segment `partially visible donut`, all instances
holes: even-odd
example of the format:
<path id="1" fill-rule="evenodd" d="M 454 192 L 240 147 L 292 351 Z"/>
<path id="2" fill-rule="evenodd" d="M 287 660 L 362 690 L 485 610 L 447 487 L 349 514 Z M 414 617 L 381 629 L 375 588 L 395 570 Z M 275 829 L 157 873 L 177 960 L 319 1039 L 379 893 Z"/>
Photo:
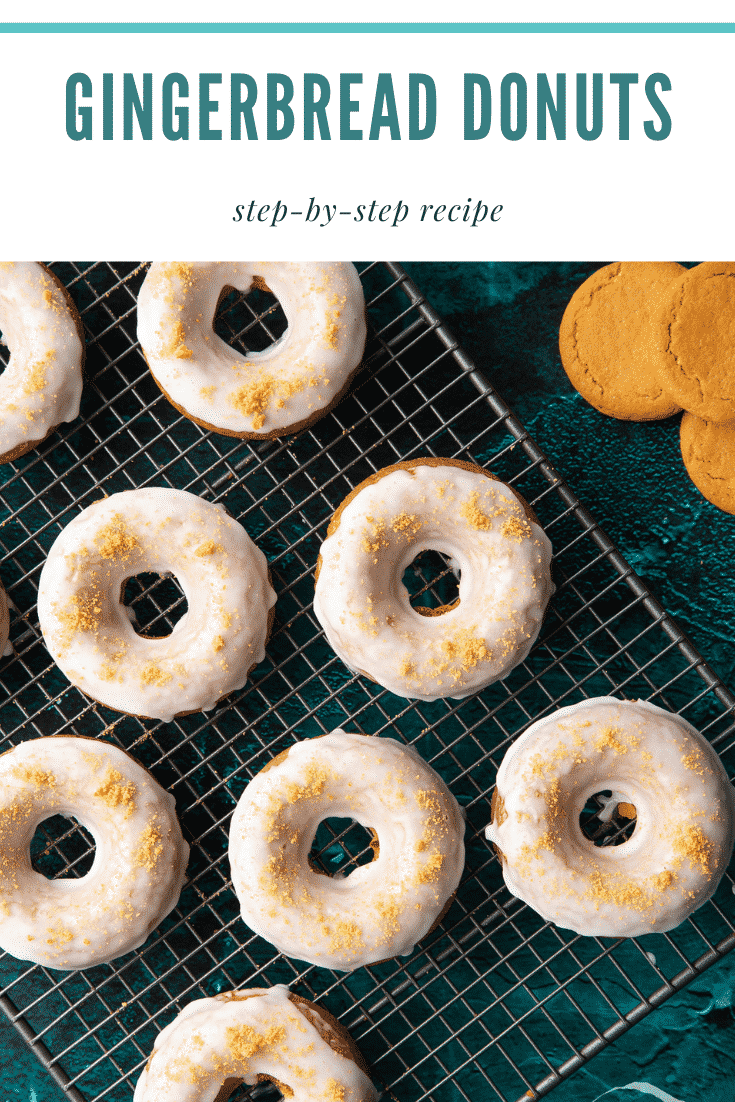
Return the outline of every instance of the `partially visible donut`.
<path id="1" fill-rule="evenodd" d="M 317 565 L 314 611 L 334 651 L 351 670 L 362 673 L 399 696 L 428 700 L 465 697 L 506 676 L 528 655 L 540 629 L 546 605 L 554 589 L 550 575 L 551 544 L 522 497 L 482 468 L 460 460 L 421 458 L 385 467 L 356 487 L 334 513 Z M 452 604 L 434 610 L 413 608 L 402 580 L 403 572 L 423 550 L 435 550 L 448 557 L 459 577 L 459 599 Z"/>
<path id="2" fill-rule="evenodd" d="M 344 971 L 409 952 L 440 920 L 458 885 L 464 865 L 464 822 L 461 808 L 442 780 L 413 749 L 394 740 L 338 731 L 299 743 L 269 763 L 247 786 L 235 811 L 230 830 L 229 852 L 233 884 L 246 923 L 289 957 Z M 345 877 L 325 875 L 310 865 L 309 852 L 320 822 L 332 816 L 353 819 L 372 832 L 375 857 Z"/>
<path id="3" fill-rule="evenodd" d="M 212 709 L 222 697 L 243 686 L 251 668 L 263 660 L 275 594 L 270 584 L 265 556 L 223 506 L 212 504 L 188 492 L 163 488 L 149 488 L 113 494 L 84 509 L 57 537 L 41 572 L 38 600 L 39 622 L 49 651 L 67 677 L 91 698 L 119 711 L 169 721 L 177 714 Z M 126 579 L 142 572 L 173 573 L 181 584 L 189 607 L 168 636 L 151 638 L 137 634 L 121 598 Z"/>
<path id="4" fill-rule="evenodd" d="M 341 396 L 361 362 L 366 334 L 364 294 L 354 265 L 341 262 L 172 262 L 152 264 L 138 297 L 138 339 L 155 381 L 177 409 L 205 428 L 239 438 L 270 438 L 296 431 L 326 413 Z M 212 326 L 219 301 L 229 287 L 247 293 L 257 286 L 271 291 L 279 300 L 289 327 L 270 348 L 244 356 L 217 337 Z"/>
<path id="5" fill-rule="evenodd" d="M 183 882 L 190 849 L 181 836 L 173 797 L 160 787 L 145 769 L 121 749 L 91 738 L 49 736 L 21 744 L 0 756 L 0 947 L 15 957 L 58 969 L 79 969 L 109 961 L 138 947 L 176 904 Z M 82 878 L 49 880 L 32 868 L 29 847 L 38 824 L 56 815 L 74 818 L 93 835 L 96 849 L 92 867 Z"/>
<path id="6" fill-rule="evenodd" d="M 10 359 L 0 379 L 0 463 L 14 460 L 42 442 L 61 422 L 74 420 L 78 416 L 82 389 L 82 366 L 84 355 L 84 337 L 80 319 L 72 300 L 54 274 L 38 262 L 0 262 L 0 332 L 10 351 Z"/>
<path id="7" fill-rule="evenodd" d="M 672 930 L 713 895 L 729 861 L 735 827 L 735 796 L 719 757 L 710 744 L 686 720 L 648 703 L 602 697 L 564 708 L 533 724 L 507 751 L 498 773 L 492 820 L 485 833 L 500 852 L 506 886 L 547 920 L 582 934 L 623 937 Z M 626 818 L 636 820 L 632 837 L 620 845 L 597 846 L 584 835 L 578 820 L 588 798 L 607 790 Z"/>
<path id="8" fill-rule="evenodd" d="M 214 1102 L 223 1087 L 233 1089 L 240 1082 L 250 1085 L 269 1079 L 293 1102 L 376 1102 L 377 1095 L 361 1056 L 346 1030 L 320 1006 L 292 994 L 283 984 L 267 989 L 245 989 L 190 1002 L 157 1037 L 153 1052 L 136 1086 L 133 1102 Z"/>

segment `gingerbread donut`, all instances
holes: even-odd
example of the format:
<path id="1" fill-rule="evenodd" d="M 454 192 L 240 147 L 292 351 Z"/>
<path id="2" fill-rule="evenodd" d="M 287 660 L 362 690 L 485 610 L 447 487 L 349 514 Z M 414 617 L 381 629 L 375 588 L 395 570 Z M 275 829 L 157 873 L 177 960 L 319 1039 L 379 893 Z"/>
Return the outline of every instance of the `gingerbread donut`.
<path id="1" fill-rule="evenodd" d="M 296 744 L 265 767 L 247 786 L 236 808 L 231 825 L 229 850 L 233 884 L 245 923 L 288 956 L 342 971 L 410 952 L 440 919 L 459 883 L 464 864 L 464 819 L 460 807 L 441 779 L 412 748 L 394 740 L 338 731 Z M 346 877 L 330 877 L 311 867 L 308 854 L 320 822 L 329 817 L 352 818 L 373 832 L 375 858 Z"/>
<path id="2" fill-rule="evenodd" d="M 264 1079 L 273 1082 L 292 1102 L 377 1102 L 377 1095 L 360 1054 L 347 1032 L 333 1017 L 317 1005 L 290 993 L 283 984 L 267 989 L 244 989 L 190 1002 L 157 1037 L 151 1056 L 136 1086 L 133 1102 L 214 1102 L 241 1082 L 251 1086 Z"/>
<path id="3" fill-rule="evenodd" d="M 485 833 L 500 853 L 506 886 L 550 922 L 585 935 L 624 937 L 672 930 L 713 895 L 731 857 L 735 824 L 735 794 L 718 756 L 709 743 L 684 719 L 648 703 L 602 697 L 564 708 L 535 723 L 509 748 L 498 772 L 492 820 Z M 635 820 L 634 833 L 624 844 L 598 847 L 583 833 L 578 819 L 589 797 L 610 790 L 610 803 L 624 806 L 626 818 Z"/>
<path id="4" fill-rule="evenodd" d="M 212 709 L 222 697 L 244 685 L 250 669 L 263 660 L 275 594 L 270 585 L 265 557 L 222 505 L 214 505 L 190 493 L 166 488 L 150 488 L 117 493 L 84 509 L 58 536 L 40 575 L 38 602 L 39 621 L 49 652 L 68 678 L 90 697 L 118 711 L 168 721 L 178 714 Z M 126 578 L 146 572 L 175 574 L 188 601 L 188 610 L 167 637 L 145 637 L 136 632 L 121 598 Z"/>
<path id="5" fill-rule="evenodd" d="M 153 264 L 145 278 L 138 300 L 138 338 L 155 381 L 177 409 L 202 426 L 227 435 L 245 438 L 269 438 L 296 431 L 326 413 L 338 400 L 361 362 L 366 334 L 364 293 L 354 265 L 339 262 L 173 262 Z M 277 297 L 287 318 L 288 329 L 270 348 L 243 356 L 219 338 L 212 327 L 218 303 L 228 287 L 247 293 L 255 287 L 265 287 Z"/>
<path id="6" fill-rule="evenodd" d="M 0 379 L 0 463 L 14 460 L 42 442 L 62 421 L 72 421 L 78 416 L 82 389 L 82 368 L 84 349 L 82 325 L 75 307 L 61 283 L 46 267 L 36 262 L 1 262 L 0 267 L 0 329 L 10 350 L 10 360 Z"/>
<path id="7" fill-rule="evenodd" d="M 368 677 L 400 696 L 428 700 L 465 697 L 504 677 L 526 657 L 539 632 L 546 606 L 554 588 L 550 576 L 551 544 L 526 505 L 516 492 L 481 468 L 462 461 L 429 458 L 402 462 L 379 471 L 349 494 L 332 519 L 318 559 L 314 611 L 334 651 L 349 668 Z M 412 607 L 402 579 L 403 572 L 421 551 L 432 549 L 447 556 L 459 575 L 459 599 L 450 606 L 422 612 Z"/>
<path id="8" fill-rule="evenodd" d="M 177 903 L 183 882 L 189 853 L 178 823 L 173 797 L 160 787 L 145 769 L 123 751 L 107 743 L 88 738 L 49 736 L 21 744 L 0 756 L 0 947 L 16 957 L 57 969 L 83 968 L 109 961 L 138 947 Z M 82 878 L 49 880 L 32 868 L 29 845 L 39 823 L 55 815 L 73 816 L 93 835 L 97 847 L 91 869 Z"/>

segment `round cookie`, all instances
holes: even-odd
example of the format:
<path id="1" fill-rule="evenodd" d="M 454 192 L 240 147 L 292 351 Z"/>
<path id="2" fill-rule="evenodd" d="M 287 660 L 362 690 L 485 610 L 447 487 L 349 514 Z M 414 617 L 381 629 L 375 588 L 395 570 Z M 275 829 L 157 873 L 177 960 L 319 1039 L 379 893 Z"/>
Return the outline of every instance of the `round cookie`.
<path id="1" fill-rule="evenodd" d="M 735 420 L 735 263 L 719 262 L 705 262 L 691 269 L 675 281 L 669 303 L 663 306 L 657 320 L 656 343 L 659 356 L 659 377 L 661 384 L 684 409 L 707 421 L 720 423 Z"/>
<path id="2" fill-rule="evenodd" d="M 560 328 L 559 343 L 562 364 L 572 384 L 587 401 L 602 413 L 620 419 L 641 421 L 665 418 L 677 412 L 680 407 L 659 378 L 658 354 L 654 340 L 655 325 L 663 307 L 670 301 L 672 284 L 687 270 L 674 262 L 618 262 L 599 269 L 576 290 L 565 311 Z"/>
<path id="3" fill-rule="evenodd" d="M 686 411 L 681 421 L 680 442 L 683 461 L 690 478 L 707 500 L 723 511 L 735 514 L 735 422 L 725 423 L 708 422 Z"/>

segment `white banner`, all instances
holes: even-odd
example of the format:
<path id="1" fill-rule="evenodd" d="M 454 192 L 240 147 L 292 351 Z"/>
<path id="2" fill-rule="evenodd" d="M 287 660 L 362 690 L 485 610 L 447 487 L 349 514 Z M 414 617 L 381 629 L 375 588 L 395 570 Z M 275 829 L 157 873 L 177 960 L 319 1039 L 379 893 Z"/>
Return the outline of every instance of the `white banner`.
<path id="1" fill-rule="evenodd" d="M 175 25 L 173 30 L 112 23 L 104 30 L 58 25 L 53 30 L 2 24 L 4 62 L 0 75 L 4 148 L 4 242 L 7 255 L 135 255 L 231 259 L 257 253 L 273 259 L 391 255 L 407 259 L 556 259 L 623 256 L 627 259 L 726 255 L 732 237 L 730 160 L 731 72 L 735 35 L 729 25 L 673 24 L 670 4 L 664 30 L 600 23 L 596 29 L 476 25 L 472 29 L 433 25 L 305 29 Z M 128 5 L 125 18 L 163 19 L 162 5 Z M 226 2 L 205 13 L 212 21 L 233 16 Z M 292 4 L 275 5 L 274 18 L 299 18 Z M 76 4 L 66 18 L 89 18 L 89 4 Z M 479 5 L 468 4 L 454 18 L 476 19 Z M 176 19 L 192 19 L 192 4 L 176 6 Z M 405 5 L 396 18 L 417 18 L 418 5 Z M 554 8 L 557 20 L 581 7 L 573 4 Z M 438 9 L 422 4 L 424 20 Z M 520 8 L 532 19 L 537 5 Z M 700 18 L 717 18 L 705 5 Z"/>

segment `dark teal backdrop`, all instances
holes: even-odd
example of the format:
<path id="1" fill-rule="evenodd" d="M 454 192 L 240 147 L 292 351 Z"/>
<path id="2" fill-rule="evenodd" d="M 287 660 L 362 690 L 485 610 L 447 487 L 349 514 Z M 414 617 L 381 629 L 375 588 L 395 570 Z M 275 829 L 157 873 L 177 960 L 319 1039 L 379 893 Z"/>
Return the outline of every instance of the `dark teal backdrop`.
<path id="1" fill-rule="evenodd" d="M 688 479 L 679 457 L 678 418 L 643 425 L 608 419 L 588 406 L 572 389 L 560 365 L 557 344 L 559 322 L 568 299 L 581 281 L 607 260 L 587 263 L 434 263 L 406 265 L 408 271 L 485 374 L 524 421 L 527 428 L 655 594 L 731 688 L 735 687 L 735 520 L 707 503 Z M 606 1090 L 636 1081 L 650 1083 L 682 1102 L 731 1102 L 735 1094 L 735 1027 L 732 1008 L 735 983 L 735 953 L 646 1019 L 552 1094 L 555 1102 L 590 1102 Z M 0 1020 L 0 1102 L 57 1102 L 64 1097 L 21 1046 L 10 1027 Z M 615 1102 L 641 1102 L 647 1095 L 620 1090 L 607 1096 Z"/>

